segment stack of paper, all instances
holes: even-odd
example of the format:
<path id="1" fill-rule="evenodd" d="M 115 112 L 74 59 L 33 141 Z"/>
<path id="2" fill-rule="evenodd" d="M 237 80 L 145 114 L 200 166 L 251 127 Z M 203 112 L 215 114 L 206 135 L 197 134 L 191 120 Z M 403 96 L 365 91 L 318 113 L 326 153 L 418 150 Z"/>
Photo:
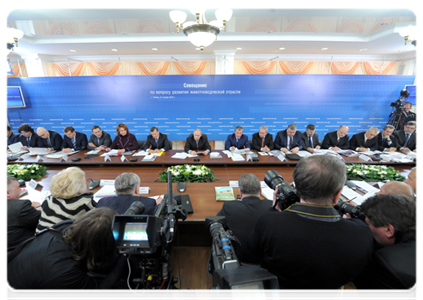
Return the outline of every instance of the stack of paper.
<path id="1" fill-rule="evenodd" d="M 222 158 L 222 157 L 219 152 L 211 152 L 210 154 L 210 158 Z"/>
<path id="2" fill-rule="evenodd" d="M 274 201 L 273 200 L 273 196 L 274 190 L 268 187 L 264 187 L 264 189 L 262 186 L 261 193 L 263 196 L 264 197 L 268 200 Z"/>
<path id="3" fill-rule="evenodd" d="M 151 155 L 148 155 L 144 156 L 144 157 L 142 161 L 154 161 L 156 157 L 157 156 Z"/>
<path id="4" fill-rule="evenodd" d="M 302 157 L 308 157 L 313 155 L 313 154 L 305 150 L 300 150 L 298 153 L 299 156 Z"/>
<path id="5" fill-rule="evenodd" d="M 87 155 L 96 155 L 102 150 L 92 150 L 86 153 L 84 154 Z"/>
<path id="6" fill-rule="evenodd" d="M 8 146 L 8 147 L 14 155 L 15 154 L 21 154 L 29 151 L 24 150 L 21 150 L 21 147 L 23 147 L 23 144 L 20 142 L 16 143 L 15 143 Z"/>
<path id="7" fill-rule="evenodd" d="M 241 156 L 243 155 L 237 154 L 233 154 L 231 158 L 233 161 L 245 161 L 245 159 Z"/>
<path id="8" fill-rule="evenodd" d="M 55 152 L 54 150 L 49 152 L 45 150 L 50 149 L 48 148 L 37 148 L 39 147 L 35 148 L 36 147 L 32 148 L 33 147 L 29 148 L 30 154 L 31 155 L 46 155 L 50 153 Z"/>
<path id="9" fill-rule="evenodd" d="M 114 185 L 104 185 L 99 191 L 94 194 L 94 201 L 98 202 L 101 198 L 115 196 L 116 194 Z"/>
<path id="10" fill-rule="evenodd" d="M 140 150 L 136 153 L 132 155 L 135 156 L 144 156 L 148 155 L 148 152 L 144 150 Z"/>
<path id="11" fill-rule="evenodd" d="M 105 157 L 106 156 L 118 156 L 119 154 L 118 150 L 116 149 L 112 149 L 114 150 L 110 150 L 110 151 L 105 153 L 99 156 Z"/>
<path id="12" fill-rule="evenodd" d="M 180 153 L 176 153 L 172 156 L 170 157 L 172 158 L 181 159 L 185 159 L 189 156 L 188 155 L 186 152 L 182 152 Z"/>

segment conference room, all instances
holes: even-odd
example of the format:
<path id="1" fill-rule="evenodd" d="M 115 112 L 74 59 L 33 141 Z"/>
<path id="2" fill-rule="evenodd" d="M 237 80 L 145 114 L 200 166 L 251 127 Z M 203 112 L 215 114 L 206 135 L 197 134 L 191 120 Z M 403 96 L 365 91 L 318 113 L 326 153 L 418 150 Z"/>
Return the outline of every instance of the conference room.
<path id="1" fill-rule="evenodd" d="M 416 121 L 416 15 L 409 9 L 290 9 L 276 8 L 248 9 L 184 9 L 172 8 L 128 9 L 15 9 L 7 16 L 7 26 L 12 29 L 8 43 L 7 118 L 11 133 L 27 137 L 28 129 L 18 132 L 23 124 L 29 125 L 39 142 L 36 147 L 28 147 L 24 152 L 8 156 L 8 173 L 35 164 L 46 172 L 37 177 L 25 177 L 22 187 L 26 193 L 19 199 L 29 199 L 42 205 L 49 196 L 52 179 L 68 168 L 77 167 L 85 173 L 87 192 L 92 192 L 95 206 L 103 197 L 116 195 L 117 178 L 124 173 L 135 173 L 139 178 L 137 195 L 148 198 L 163 198 L 161 206 L 162 214 L 143 222 L 163 222 L 173 237 L 156 235 L 172 246 L 157 246 L 167 264 L 167 276 L 152 270 L 154 284 L 130 283 L 130 288 L 175 288 L 183 290 L 204 290 L 235 287 L 246 282 L 228 283 L 219 272 L 209 272 L 210 257 L 217 256 L 214 232 L 207 217 L 215 217 L 229 201 L 219 200 L 219 191 L 229 192 L 229 200 L 238 201 L 242 195 L 239 179 L 243 174 L 253 174 L 260 182 L 259 198 L 272 206 L 274 194 L 267 177 L 275 172 L 288 184 L 294 183 L 294 171 L 303 158 L 331 156 L 345 163 L 348 181 L 354 182 L 358 206 L 376 193 L 386 181 L 405 181 L 416 165 L 416 145 L 407 152 L 409 138 L 393 152 L 386 152 L 383 147 L 362 153 L 350 148 L 337 151 L 322 147 L 326 135 L 346 126 L 348 139 L 375 127 L 381 135 L 386 125 L 393 125 L 396 132 L 405 131 L 410 120 Z M 281 132 L 288 132 L 293 124 L 300 137 L 311 124 L 318 141 L 311 146 L 306 138 L 289 145 L 289 137 L 284 140 L 288 153 L 277 147 L 265 151 L 264 143 L 253 149 L 253 135 L 262 131 L 274 141 Z M 41 141 L 47 138 L 38 133 L 39 127 L 49 134 L 57 133 L 71 144 L 56 150 Z M 155 259 L 150 242 L 131 249 L 117 241 L 120 254 L 140 251 L 144 258 Z M 358 168 L 392 172 L 393 177 L 353 177 Z M 246 137 L 247 143 L 234 149 L 224 147 L 230 137 L 238 132 Z M 190 148 L 198 139 L 207 140 L 211 150 Z M 270 282 L 248 282 L 247 288 L 270 287 Z M 85 134 L 86 145 L 79 150 L 73 137 L 74 132 L 77 140 Z M 351 280 L 341 286 L 346 290 L 359 291 Z M 25 146 L 25 139 L 10 144 L 18 151 Z M 403 117 L 406 102 L 410 104 L 409 116 L 414 114 L 414 119 Z M 113 224 L 135 221 L 128 216 Z M 105 144 L 104 133 L 110 135 L 110 144 Z M 340 197 L 348 202 L 352 199 L 342 193 Z M 162 146 L 158 145 L 161 139 L 167 140 Z M 134 140 L 132 149 L 127 147 Z"/>

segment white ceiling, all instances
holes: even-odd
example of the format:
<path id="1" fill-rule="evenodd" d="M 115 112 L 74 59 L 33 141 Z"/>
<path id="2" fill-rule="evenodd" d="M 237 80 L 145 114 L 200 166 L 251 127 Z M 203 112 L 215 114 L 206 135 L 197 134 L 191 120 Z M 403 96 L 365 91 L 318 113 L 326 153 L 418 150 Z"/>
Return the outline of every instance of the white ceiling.
<path id="1" fill-rule="evenodd" d="M 294 60 L 327 60 L 330 56 L 335 60 L 347 59 L 352 60 L 400 60 L 416 58 L 416 48 L 410 44 L 404 46 L 404 38 L 398 35 L 398 30 L 410 24 L 415 24 L 415 16 L 412 11 L 403 9 L 366 10 L 360 9 L 339 10 L 335 9 L 234 9 L 233 17 L 228 23 L 226 32 L 222 32 L 211 46 L 205 48 L 204 53 L 199 53 L 182 32 L 176 33 L 176 28 L 169 18 L 170 9 L 67 9 L 45 10 L 13 10 L 8 17 L 8 26 L 22 28 L 26 34 L 20 41 L 15 53 L 10 53 L 9 58 L 18 58 L 25 53 L 34 52 L 46 60 L 59 61 L 69 58 L 85 61 L 90 60 L 170 60 L 172 56 L 181 60 L 214 60 L 214 51 L 219 50 L 236 51 L 235 59 L 248 60 L 266 60 L 279 56 L 279 59 Z M 336 21 L 347 19 L 362 23 L 363 28 L 370 22 L 376 23 L 394 20 L 374 31 L 370 30 L 354 33 L 341 33 L 331 30 L 316 32 L 287 32 L 282 30 L 287 22 L 296 18 L 318 22 L 321 26 Z M 108 22 L 116 30 L 109 34 L 89 34 L 55 35 L 39 34 L 39 28 L 54 21 L 71 22 L 79 26 L 93 20 L 97 22 Z M 125 32 L 119 29 L 127 26 L 128 22 L 141 22 L 147 20 L 163 25 L 164 32 L 148 33 Z M 244 30 L 255 19 L 265 20 L 280 31 L 248 32 Z M 214 19 L 213 15 L 214 9 L 208 9 L 205 17 L 209 21 Z M 186 9 L 189 21 L 195 19 Z M 78 51 L 75 53 L 70 52 L 71 48 Z M 329 48 L 323 52 L 321 48 Z M 119 49 L 113 53 L 111 49 Z M 279 50 L 282 46 L 286 50 Z M 159 48 L 154 52 L 152 48 Z"/>

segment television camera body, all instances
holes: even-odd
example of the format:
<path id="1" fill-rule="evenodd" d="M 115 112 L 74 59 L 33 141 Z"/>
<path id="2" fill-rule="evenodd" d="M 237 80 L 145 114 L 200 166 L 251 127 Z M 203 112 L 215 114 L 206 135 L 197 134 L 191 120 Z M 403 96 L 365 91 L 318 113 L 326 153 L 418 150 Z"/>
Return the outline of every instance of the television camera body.
<path id="1" fill-rule="evenodd" d="M 226 220 L 224 216 L 206 217 L 206 227 L 209 231 L 213 239 L 212 244 L 211 254 L 208 265 L 208 272 L 213 276 L 213 288 L 218 289 L 279 289 L 278 278 L 266 270 L 256 265 L 241 265 L 234 250 L 241 245 L 237 239 L 230 230 L 225 230 Z"/>
<path id="2" fill-rule="evenodd" d="M 410 93 L 407 89 L 403 89 L 400 93 L 400 97 L 394 102 L 390 103 L 390 107 L 392 107 L 392 111 L 390 115 L 389 116 L 389 120 L 387 124 L 387 125 L 391 125 L 395 127 L 395 131 L 400 129 L 399 127 L 401 116 L 404 110 L 404 106 L 405 100 L 409 97 Z"/>
<path id="3" fill-rule="evenodd" d="M 162 288 L 167 281 L 167 288 L 173 288 L 178 279 L 172 276 L 171 259 L 171 254 L 174 237 L 177 227 L 177 219 L 186 220 L 187 214 L 181 205 L 177 204 L 172 195 L 172 184 L 171 173 L 169 170 L 168 175 L 168 193 L 157 208 L 155 215 L 141 215 L 144 210 L 143 204 L 140 201 L 134 202 L 128 210 L 122 215 L 116 215 L 113 221 L 112 230 L 119 253 L 123 255 L 127 255 L 131 265 L 135 267 L 132 278 L 132 282 L 136 284 L 136 288 L 148 289 L 153 288 Z"/>

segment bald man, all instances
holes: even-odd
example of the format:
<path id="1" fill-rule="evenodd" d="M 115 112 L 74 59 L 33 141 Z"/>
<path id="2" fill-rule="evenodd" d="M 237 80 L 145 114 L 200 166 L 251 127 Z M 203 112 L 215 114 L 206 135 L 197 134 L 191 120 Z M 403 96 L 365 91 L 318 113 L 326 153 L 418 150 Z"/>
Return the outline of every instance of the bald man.
<path id="1" fill-rule="evenodd" d="M 38 146 L 47 148 L 47 152 L 54 150 L 61 150 L 61 146 L 63 141 L 63 139 L 61 135 L 54 131 L 49 131 L 42 127 L 37 128 L 37 134 L 39 137 L 39 142 Z"/>
<path id="2" fill-rule="evenodd" d="M 416 179 L 416 167 L 414 167 L 408 175 L 408 178 L 403 182 L 405 183 L 413 188 L 415 195 L 416 193 L 416 188 L 417 184 Z"/>
<path id="3" fill-rule="evenodd" d="M 349 141 L 350 145 L 350 149 L 351 149 L 358 152 L 363 152 L 374 151 L 378 149 L 378 142 L 377 138 L 376 138 L 379 133 L 379 129 L 375 127 L 371 127 L 365 132 L 358 133 L 352 136 L 351 140 Z"/>
<path id="4" fill-rule="evenodd" d="M 392 193 L 402 194 L 410 198 L 410 199 L 414 199 L 414 191 L 412 187 L 407 184 L 403 182 L 395 181 L 390 181 L 383 185 L 380 190 L 377 194 L 394 194 Z"/>
<path id="5" fill-rule="evenodd" d="M 330 132 L 326 134 L 322 143 L 322 149 L 329 149 L 335 151 L 346 150 L 350 148 L 349 137 L 347 133 L 348 133 L 349 129 L 347 126 L 343 125 L 341 126 L 340 126 L 338 130 L 333 132 Z"/>

